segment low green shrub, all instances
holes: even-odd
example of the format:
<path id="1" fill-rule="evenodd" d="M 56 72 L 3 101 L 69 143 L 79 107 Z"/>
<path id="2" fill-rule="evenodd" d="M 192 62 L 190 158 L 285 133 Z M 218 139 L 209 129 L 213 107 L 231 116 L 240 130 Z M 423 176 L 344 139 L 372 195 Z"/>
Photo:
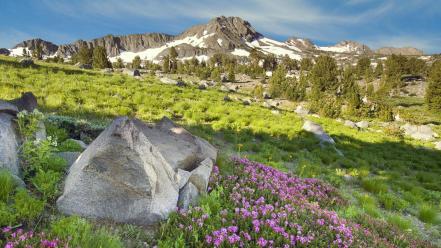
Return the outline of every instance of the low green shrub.
<path id="1" fill-rule="evenodd" d="M 0 227 L 13 225 L 16 221 L 16 214 L 15 214 L 13 209 L 5 203 L 4 202 L 0 202 Z"/>
<path id="2" fill-rule="evenodd" d="M 17 218 L 25 221 L 29 223 L 32 223 L 36 217 L 38 217 L 42 212 L 44 208 L 45 202 L 37 199 L 33 197 L 24 189 L 19 189 L 14 197 L 14 204 L 13 206 L 17 214 Z"/>
<path id="3" fill-rule="evenodd" d="M 61 177 L 60 173 L 49 170 L 47 171 L 39 170 L 36 174 L 31 180 L 31 181 L 37 190 L 42 194 L 44 199 L 54 199 L 56 196 L 58 192 L 58 182 L 60 181 Z"/>
<path id="4" fill-rule="evenodd" d="M 382 206 L 386 209 L 389 210 L 393 210 L 400 211 L 408 207 L 409 203 L 404 200 L 390 193 L 380 193 L 378 196 L 379 201 Z"/>
<path id="5" fill-rule="evenodd" d="M 412 224 L 411 220 L 402 217 L 402 216 L 394 214 L 389 214 L 391 215 L 387 216 L 387 221 L 388 223 L 397 227 L 401 230 L 404 231 L 408 230 L 411 228 Z"/>
<path id="6" fill-rule="evenodd" d="M 381 180 L 373 178 L 366 178 L 362 180 L 362 186 L 366 191 L 377 194 L 379 193 L 383 193 L 388 191 L 388 188 L 386 184 Z"/>
<path id="7" fill-rule="evenodd" d="M 69 135 L 66 129 L 61 128 L 56 125 L 55 124 L 48 121 L 46 121 L 45 124 L 46 131 L 47 135 L 56 139 L 58 143 L 61 143 L 65 141 L 69 138 Z"/>
<path id="8" fill-rule="evenodd" d="M 93 230 L 93 226 L 86 220 L 76 216 L 62 218 L 52 223 L 51 224 L 51 234 L 57 237 L 68 241 L 69 247 L 101 247 L 116 248 L 123 247 L 122 243 L 118 237 L 109 233 L 109 232 L 102 228 L 96 231 Z"/>
<path id="9" fill-rule="evenodd" d="M 13 194 L 15 190 L 16 186 L 16 181 L 15 183 L 14 179 L 9 171 L 4 169 L 0 169 L 0 201 L 5 203 L 9 203 L 8 202 L 10 198 Z"/>
<path id="10" fill-rule="evenodd" d="M 66 152 L 64 151 L 75 152 L 82 152 L 83 150 L 83 148 L 76 142 L 73 140 L 69 139 L 67 140 L 66 140 L 57 146 L 57 150 L 60 152 Z"/>
<path id="11" fill-rule="evenodd" d="M 418 214 L 418 218 L 423 222 L 432 224 L 436 223 L 437 219 L 438 213 L 437 209 L 431 206 L 427 205 L 423 204 L 425 205 L 420 206 Z"/>

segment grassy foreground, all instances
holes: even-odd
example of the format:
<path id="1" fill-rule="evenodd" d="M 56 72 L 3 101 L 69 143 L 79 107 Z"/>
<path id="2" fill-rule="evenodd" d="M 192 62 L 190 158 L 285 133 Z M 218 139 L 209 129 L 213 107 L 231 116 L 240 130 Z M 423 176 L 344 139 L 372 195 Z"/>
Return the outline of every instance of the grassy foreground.
<path id="1" fill-rule="evenodd" d="M 75 121 L 99 128 L 105 127 L 113 117 L 121 115 L 133 116 L 146 121 L 158 120 L 165 115 L 175 120 L 189 129 L 195 134 L 204 137 L 220 149 L 221 157 L 218 163 L 223 174 L 236 173 L 234 164 L 224 158 L 233 155 L 264 163 L 285 172 L 292 172 L 300 177 L 321 179 L 336 187 L 346 204 L 333 204 L 331 209 L 337 212 L 339 216 L 370 229 L 384 228 L 384 233 L 374 234 L 382 238 L 390 236 L 388 242 L 398 247 L 408 247 L 412 241 L 398 242 L 388 233 L 388 229 L 396 229 L 403 235 L 430 241 L 441 246 L 441 226 L 439 214 L 441 207 L 441 152 L 433 150 L 433 144 L 412 140 L 402 136 L 395 130 L 384 128 L 374 120 L 374 125 L 366 131 L 354 130 L 333 119 L 309 117 L 321 125 L 336 141 L 336 146 L 345 156 L 338 155 L 333 147 L 321 147 L 315 138 L 301 129 L 303 119 L 291 112 L 276 113 L 257 104 L 246 106 L 239 102 L 224 102 L 225 93 L 215 90 L 199 90 L 194 87 L 179 87 L 161 84 L 154 78 L 139 80 L 116 74 L 106 75 L 99 72 L 80 70 L 69 66 L 41 63 L 32 68 L 23 68 L 12 58 L 0 57 L 0 99 L 12 99 L 27 91 L 33 92 L 38 98 L 39 103 L 44 113 L 73 117 Z M 170 241 L 171 233 L 177 232 L 165 225 L 162 236 L 164 244 Z M 216 196 L 217 188 L 204 201 L 212 200 L 224 204 L 232 204 Z M 184 237 L 173 237 L 174 241 L 198 243 Z M 172 220 L 179 222 L 184 219 L 174 216 Z M 210 238 L 220 237 L 216 232 Z M 198 237 L 201 241 L 207 237 Z M 315 246 L 324 245 L 316 242 Z"/>

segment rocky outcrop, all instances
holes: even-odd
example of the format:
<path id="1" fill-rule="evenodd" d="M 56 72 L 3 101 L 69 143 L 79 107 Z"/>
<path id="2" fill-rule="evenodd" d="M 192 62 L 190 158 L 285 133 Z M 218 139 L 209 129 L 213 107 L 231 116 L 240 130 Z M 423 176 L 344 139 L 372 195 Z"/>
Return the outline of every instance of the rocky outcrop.
<path id="1" fill-rule="evenodd" d="M 196 197 L 207 190 L 206 185 L 212 167 L 217 155 L 216 149 L 204 140 L 192 135 L 184 129 L 176 125 L 170 120 L 165 118 L 156 124 L 145 124 L 139 120 L 123 117 L 117 119 L 98 136 L 88 147 L 72 166 L 67 177 L 63 194 L 56 203 L 60 211 L 66 214 L 101 219 L 109 219 L 117 222 L 144 225 L 153 224 L 167 217 L 169 213 L 175 210 L 180 198 L 183 208 L 194 202 Z"/>
<path id="2" fill-rule="evenodd" d="M 303 127 L 302 126 L 303 130 L 304 130 L 313 134 L 319 139 L 321 143 L 324 143 L 335 144 L 335 142 L 323 129 L 320 125 L 309 120 L 305 120 Z"/>
<path id="3" fill-rule="evenodd" d="M 404 125 L 399 128 L 404 131 L 405 135 L 407 135 L 414 139 L 428 141 L 430 141 L 434 139 L 439 136 L 432 130 L 432 128 L 428 125 L 422 125 L 420 126 L 416 125 L 412 125 L 408 123 Z"/>
<path id="4" fill-rule="evenodd" d="M 27 48 L 32 51 L 33 49 L 34 51 L 37 47 L 41 47 L 42 49 L 43 55 L 50 56 L 48 55 L 53 55 L 57 52 L 58 48 L 58 46 L 48 41 L 47 41 L 37 38 L 38 39 L 33 39 L 24 41 L 16 45 L 14 48 Z"/>
<path id="5" fill-rule="evenodd" d="M 415 56 L 419 56 L 424 55 L 424 52 L 421 50 L 416 48 L 410 47 L 397 48 L 393 47 L 382 47 L 384 48 L 377 49 L 375 52 L 378 54 L 387 56 L 392 55 L 398 55 Z"/>
<path id="6" fill-rule="evenodd" d="M 0 48 L 0 55 L 2 55 L 9 56 L 11 52 L 7 49 L 5 48 Z"/>
<path id="7" fill-rule="evenodd" d="M 317 48 L 310 39 L 300 38 L 295 37 L 291 37 L 284 43 L 288 43 L 287 44 L 298 48 L 304 51 L 313 51 L 317 49 Z"/>

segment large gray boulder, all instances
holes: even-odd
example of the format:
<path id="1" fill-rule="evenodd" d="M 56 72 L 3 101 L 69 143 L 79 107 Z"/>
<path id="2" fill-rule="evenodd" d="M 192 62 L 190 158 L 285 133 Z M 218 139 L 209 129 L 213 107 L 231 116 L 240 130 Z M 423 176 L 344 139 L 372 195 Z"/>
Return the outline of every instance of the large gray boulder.
<path id="1" fill-rule="evenodd" d="M 188 209 L 190 205 L 194 205 L 198 202 L 199 194 L 198 189 L 193 183 L 189 182 L 181 189 L 178 202 L 178 207 L 182 208 L 183 209 Z"/>
<path id="2" fill-rule="evenodd" d="M 8 114 L 4 113 L 0 113 L 0 168 L 4 168 L 9 170 L 15 175 L 19 175 L 20 172 L 19 167 L 18 149 L 19 143 L 19 136 L 16 130 L 15 123 L 13 119 L 14 117 Z"/>
<path id="3" fill-rule="evenodd" d="M 430 141 L 434 139 L 439 136 L 432 130 L 432 128 L 428 125 L 422 125 L 420 126 L 416 125 L 412 125 L 408 123 L 400 127 L 404 132 L 407 135 L 414 139 L 426 141 Z"/>
<path id="4" fill-rule="evenodd" d="M 165 118 L 156 124 L 145 124 L 139 120 L 123 117 L 117 119 L 98 136 L 88 147 L 72 166 L 66 180 L 63 194 L 56 203 L 60 211 L 69 215 L 77 215 L 99 219 L 108 219 L 116 222 L 143 225 L 151 225 L 167 217 L 169 213 L 175 210 L 181 193 L 188 191 L 182 190 L 190 181 L 191 176 L 198 179 L 191 179 L 199 183 L 205 181 L 200 178 L 209 176 L 207 159 L 212 162 L 216 160 L 217 150 L 206 141 L 194 136 L 184 129 L 176 125 L 170 120 Z M 183 197 L 192 203 L 195 196 L 193 190 L 189 197 Z M 205 192 L 206 188 L 198 187 L 198 194 Z"/>
<path id="5" fill-rule="evenodd" d="M 294 112 L 299 115 L 303 115 L 301 116 L 309 114 L 309 110 L 305 108 L 301 105 L 298 105 L 295 110 Z"/>
<path id="6" fill-rule="evenodd" d="M 324 143 L 335 144 L 335 142 L 323 129 L 320 125 L 309 120 L 305 120 L 304 124 L 302 128 L 306 131 L 311 133 L 315 135 L 315 137 L 319 139 L 321 143 Z"/>
<path id="7" fill-rule="evenodd" d="M 9 102 L 2 100 L 0 100 L 0 113 L 6 113 L 15 116 L 19 111 L 16 105 L 13 104 Z"/>
<path id="8" fill-rule="evenodd" d="M 368 128 L 370 123 L 367 121 L 362 121 L 355 123 L 357 127 L 361 129 L 364 129 Z"/>
<path id="9" fill-rule="evenodd" d="M 20 60 L 19 63 L 21 66 L 25 67 L 29 67 L 34 65 L 34 61 L 32 59 L 28 58 L 24 58 Z"/>
<path id="10" fill-rule="evenodd" d="M 59 152 L 58 155 L 59 156 L 65 160 L 67 164 L 67 166 L 69 169 L 80 156 L 82 154 L 79 152 Z"/>

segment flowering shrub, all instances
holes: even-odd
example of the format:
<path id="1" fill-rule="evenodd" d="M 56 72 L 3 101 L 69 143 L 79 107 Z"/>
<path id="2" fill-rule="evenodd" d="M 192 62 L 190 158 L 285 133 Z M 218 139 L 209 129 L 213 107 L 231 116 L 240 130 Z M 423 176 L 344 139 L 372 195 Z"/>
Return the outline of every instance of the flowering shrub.
<path id="1" fill-rule="evenodd" d="M 44 232 L 39 233 L 35 233 L 31 231 L 26 232 L 22 229 L 18 229 L 14 231 L 10 227 L 6 227 L 2 229 L 2 233 L 4 237 L 5 241 L 4 246 L 6 248 L 49 248 L 68 247 L 64 242 L 58 239 L 49 239 Z"/>
<path id="2" fill-rule="evenodd" d="M 221 176 L 216 166 L 211 178 L 209 195 L 200 199 L 200 207 L 195 207 L 188 210 L 177 210 L 161 228 L 159 234 L 159 247 L 181 247 L 185 245 L 191 247 L 338 247 L 395 247 L 396 245 L 365 228 L 341 218 L 332 209 L 345 204 L 334 188 L 316 179 L 301 179 L 279 171 L 270 167 L 244 159 L 234 159 L 235 172 L 228 176 Z"/>

